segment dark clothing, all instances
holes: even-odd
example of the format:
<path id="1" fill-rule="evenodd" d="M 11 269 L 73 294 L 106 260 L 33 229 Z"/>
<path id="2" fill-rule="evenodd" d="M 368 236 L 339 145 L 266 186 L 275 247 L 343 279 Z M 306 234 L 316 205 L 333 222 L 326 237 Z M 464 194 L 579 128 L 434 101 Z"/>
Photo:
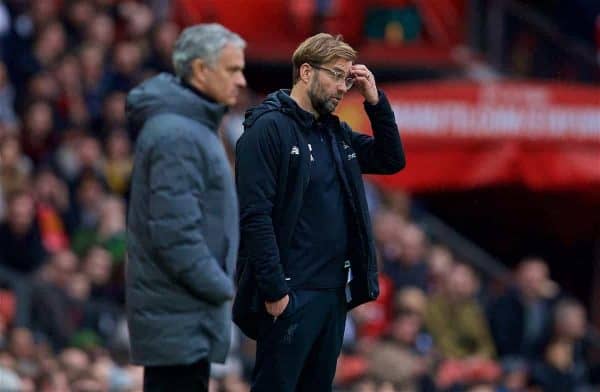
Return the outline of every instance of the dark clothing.
<path id="1" fill-rule="evenodd" d="M 342 345 L 346 314 L 346 302 L 343 288 L 336 290 L 299 290 L 290 292 L 290 302 L 283 313 L 276 320 L 265 311 L 261 313 L 257 343 L 256 363 L 252 385 L 252 392 L 275 391 L 279 392 L 308 391 L 315 392 L 330 391 L 336 368 L 337 359 Z"/>
<path id="2" fill-rule="evenodd" d="M 201 360 L 197 362 L 189 365 L 165 366 L 150 366 L 144 368 L 144 392 L 163 392 L 167 391 L 196 392 L 208 392 L 208 387 L 210 371 L 210 363 L 206 360 Z"/>
<path id="3" fill-rule="evenodd" d="M 534 385 L 540 387 L 543 392 L 574 392 L 581 388 L 581 385 L 577 383 L 575 375 L 570 372 L 564 372 L 546 363 L 538 363 L 533 367 L 531 377 Z"/>
<path id="4" fill-rule="evenodd" d="M 428 268 L 426 263 L 422 262 L 412 265 L 406 265 L 396 260 L 384 262 L 383 269 L 385 273 L 389 276 L 393 283 L 396 290 L 400 290 L 406 287 L 418 287 L 426 293 L 428 289 L 427 285 L 428 281 Z"/>
<path id="5" fill-rule="evenodd" d="M 47 253 L 42 243 L 40 230 L 37 221 L 34 220 L 30 229 L 23 235 L 18 235 L 13 232 L 7 223 L 0 224 L 0 264 L 16 272 L 26 275 L 30 275 L 42 265 L 47 257 Z"/>
<path id="6" fill-rule="evenodd" d="M 512 290 L 495 301 L 490 308 L 488 316 L 491 330 L 499 357 L 511 356 L 522 357 L 530 359 L 538 357 L 542 354 L 544 344 L 548 339 L 551 329 L 551 302 L 542 299 L 533 307 L 527 308 L 516 290 Z"/>
<path id="7" fill-rule="evenodd" d="M 126 268 L 126 300 L 133 363 L 149 366 L 186 365 L 205 359 L 215 362 L 224 362 L 230 343 L 230 299 L 234 296 L 232 278 L 239 240 L 237 200 L 232 176 L 225 152 L 216 132 L 226 107 L 204 100 L 182 85 L 179 79 L 167 74 L 160 74 L 132 90 L 127 99 L 127 114 L 130 127 L 136 131 L 140 130 L 136 146 L 127 224 L 128 262 Z"/>
<path id="8" fill-rule="evenodd" d="M 303 203 L 291 242 L 287 273 L 298 278 L 293 282 L 287 281 L 297 288 L 321 289 L 326 288 L 340 288 L 345 286 L 347 278 L 344 263 L 347 258 L 348 224 L 349 209 L 343 193 L 342 183 L 336 171 L 331 169 L 336 166 L 331 142 L 332 138 L 325 130 L 317 125 L 317 130 L 307 130 L 306 135 L 310 153 L 310 179 L 304 197 Z M 303 270 L 300 274 L 295 268 Z"/>
<path id="9" fill-rule="evenodd" d="M 303 208 L 311 177 L 311 163 L 306 131 L 316 127 L 314 116 L 300 108 L 289 95 L 289 91 L 280 90 L 272 94 L 260 105 L 246 113 L 245 130 L 236 147 L 236 182 L 240 203 L 240 218 L 241 240 L 236 276 L 238 290 L 233 310 L 234 320 L 246 335 L 255 339 L 257 332 L 257 314 L 264 306 L 262 302 L 278 300 L 297 287 L 295 282 L 306 282 L 313 278 L 306 273 L 316 273 L 309 265 L 315 260 L 294 261 L 297 265 L 290 261 L 291 244 Z M 377 298 L 379 293 L 374 244 L 362 177 L 362 173 L 393 174 L 405 166 L 404 153 L 392 110 L 384 94 L 380 92 L 378 105 L 365 104 L 365 109 L 370 119 L 375 137 L 357 133 L 333 115 L 324 116 L 319 120 L 332 135 L 335 146 L 332 150 L 335 163 L 331 170 L 335 170 L 340 179 L 345 200 L 349 208 L 347 251 L 353 276 L 350 286 L 348 309 Z"/>

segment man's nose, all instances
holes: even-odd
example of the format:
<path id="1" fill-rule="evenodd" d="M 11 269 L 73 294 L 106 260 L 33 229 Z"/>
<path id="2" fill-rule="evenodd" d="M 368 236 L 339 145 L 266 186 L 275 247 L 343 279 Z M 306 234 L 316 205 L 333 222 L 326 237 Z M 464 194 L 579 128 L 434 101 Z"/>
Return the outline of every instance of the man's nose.
<path id="1" fill-rule="evenodd" d="M 236 82 L 236 85 L 241 88 L 242 88 L 246 87 L 247 83 L 244 75 L 242 74 L 240 74 Z"/>

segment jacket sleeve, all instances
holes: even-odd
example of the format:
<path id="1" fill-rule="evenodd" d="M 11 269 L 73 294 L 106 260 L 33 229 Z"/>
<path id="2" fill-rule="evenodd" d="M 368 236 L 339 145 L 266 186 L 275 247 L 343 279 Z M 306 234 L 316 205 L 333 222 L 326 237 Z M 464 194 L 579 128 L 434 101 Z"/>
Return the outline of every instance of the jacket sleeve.
<path id="1" fill-rule="evenodd" d="M 204 218 L 199 201 L 205 188 L 205 178 L 208 168 L 204 157 L 200 157 L 196 143 L 183 137 L 175 135 L 159 141 L 150 153 L 149 172 L 149 231 L 160 266 L 199 298 L 210 303 L 219 304 L 232 298 L 234 294 L 233 283 L 211 253 L 206 242 L 205 235 L 201 229 Z"/>
<path id="2" fill-rule="evenodd" d="M 249 262 L 253 267 L 260 295 L 264 300 L 272 302 L 280 299 L 289 292 L 280 260 L 279 250 L 273 224 L 272 215 L 279 174 L 278 169 L 281 154 L 275 121 L 267 119 L 263 116 L 244 132 L 238 141 L 236 147 L 236 182 L 240 207 L 240 219 L 241 241 Z"/>
<path id="3" fill-rule="evenodd" d="M 362 173 L 371 174 L 393 174 L 405 167 L 405 157 L 403 148 L 398 129 L 395 121 L 394 114 L 387 98 L 383 92 L 379 90 L 379 101 L 375 106 L 364 101 L 364 107 L 372 126 L 373 136 L 358 133 L 351 130 L 351 141 L 352 147 L 357 154 Z M 348 129 L 350 127 L 344 124 Z"/>

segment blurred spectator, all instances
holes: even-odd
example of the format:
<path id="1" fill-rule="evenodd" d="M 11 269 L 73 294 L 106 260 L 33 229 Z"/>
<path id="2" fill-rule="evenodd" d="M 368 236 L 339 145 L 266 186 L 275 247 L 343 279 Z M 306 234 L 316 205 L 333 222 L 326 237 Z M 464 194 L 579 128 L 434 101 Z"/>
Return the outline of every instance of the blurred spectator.
<path id="1" fill-rule="evenodd" d="M 55 175 L 51 169 L 47 168 L 42 168 L 37 172 L 34 184 L 34 190 L 36 202 L 36 210 L 43 244 L 48 251 L 53 252 L 66 249 L 69 245 L 69 239 L 67 229 L 67 224 L 71 218 L 70 201 L 67 185 Z"/>
<path id="2" fill-rule="evenodd" d="M 94 245 L 87 253 L 83 261 L 83 271 L 86 277 L 89 281 L 91 285 L 91 290 L 90 294 L 91 298 L 109 301 L 114 300 L 115 296 L 111 289 L 110 285 L 111 281 L 113 264 L 111 254 L 103 248 Z"/>
<path id="3" fill-rule="evenodd" d="M 490 308 L 489 315 L 491 329 L 498 352 L 501 357 L 510 356 L 516 357 L 533 358 L 541 354 L 542 345 L 549 333 L 549 324 L 551 320 L 551 309 L 553 297 L 557 294 L 554 283 L 549 279 L 548 267 L 542 259 L 525 259 L 518 265 L 516 273 L 516 286 L 495 301 Z"/>
<path id="4" fill-rule="evenodd" d="M 22 141 L 24 151 L 36 166 L 49 162 L 53 150 L 56 146 L 57 141 L 54 132 L 54 121 L 52 107 L 45 101 L 37 100 L 26 107 L 24 115 L 24 131 Z"/>
<path id="5" fill-rule="evenodd" d="M 125 206 L 122 200 L 113 196 L 98 198 L 96 207 L 93 212 L 96 213 L 96 224 L 89 226 L 82 226 L 76 232 L 73 242 L 73 248 L 78 254 L 82 255 L 88 252 L 93 246 L 98 245 L 104 247 L 110 254 L 115 263 L 119 263 L 125 260 Z"/>
<path id="6" fill-rule="evenodd" d="M 11 18 L 8 10 L 4 2 L 0 1 L 0 39 L 7 35 L 10 29 L 11 23 Z M 0 52 L 0 56 L 2 56 L 3 52 Z"/>
<path id="7" fill-rule="evenodd" d="M 130 179 L 133 166 L 133 160 L 131 148 L 131 143 L 127 134 L 124 130 L 114 130 L 107 138 L 105 146 L 106 153 L 105 176 L 108 186 L 113 193 L 124 196 L 128 192 Z"/>
<path id="8" fill-rule="evenodd" d="M 95 15 L 96 11 L 92 0 L 73 0 L 66 4 L 66 10 L 64 11 L 65 17 L 65 23 L 69 38 L 72 41 L 70 46 L 79 42 L 82 38 L 87 27 L 91 25 L 91 22 Z"/>
<path id="9" fill-rule="evenodd" d="M 0 186 L 4 197 L 17 191 L 24 189 L 29 185 L 31 178 L 32 164 L 29 158 L 23 154 L 18 137 L 13 134 L 4 138 L 0 145 Z"/>
<path id="10" fill-rule="evenodd" d="M 15 94 L 13 86 L 10 82 L 5 64 L 0 61 L 0 123 L 4 127 L 15 128 L 17 120 L 14 110 L 14 104 Z"/>
<path id="11" fill-rule="evenodd" d="M 456 384 L 469 384 L 481 382 L 494 382 L 500 374 L 500 368 L 494 361 L 495 351 L 484 311 L 476 301 L 475 296 L 480 285 L 473 270 L 464 264 L 456 264 L 450 271 L 442 291 L 429 300 L 425 321 L 428 331 L 432 334 L 435 344 L 444 360 L 440 366 L 437 381 L 438 386 L 446 388 Z"/>
<path id="12" fill-rule="evenodd" d="M 122 128 L 126 126 L 125 109 L 125 101 L 126 97 L 125 93 L 119 91 L 108 94 L 103 103 L 103 110 L 101 119 L 96 128 L 96 133 L 104 140 L 111 131 Z"/>
<path id="13" fill-rule="evenodd" d="M 36 332 L 47 338 L 54 348 L 64 347 L 77 328 L 79 322 L 80 314 L 78 310 L 70 308 L 71 302 L 67 294 L 67 288 L 71 278 L 76 271 L 79 262 L 76 256 L 70 251 L 60 251 L 51 257 L 49 261 L 39 273 L 34 284 L 32 306 L 32 323 Z"/>
<path id="14" fill-rule="evenodd" d="M 108 72 L 105 68 L 105 62 L 104 58 L 106 50 L 96 44 L 85 44 L 79 51 L 79 57 L 81 64 L 84 97 L 88 111 L 93 119 L 97 119 L 100 115 L 102 110 L 102 101 L 104 96 L 109 92 L 111 87 L 110 82 L 110 78 Z"/>
<path id="15" fill-rule="evenodd" d="M 425 293 L 421 289 L 414 287 L 407 287 L 398 291 L 394 300 L 394 311 L 396 312 L 409 311 L 419 315 L 423 318 L 425 316 L 428 304 L 428 298 Z"/>
<path id="16" fill-rule="evenodd" d="M 115 30 L 115 20 L 105 13 L 97 13 L 90 18 L 89 24 L 86 25 L 85 40 L 86 44 L 96 45 L 106 51 L 110 49 L 114 42 L 116 33 Z"/>
<path id="17" fill-rule="evenodd" d="M 502 377 L 498 388 L 495 392 L 521 392 L 526 391 L 528 386 L 530 383 L 529 371 L 530 371 L 528 363 L 523 360 L 518 359 L 514 360 L 507 360 L 502 363 Z"/>
<path id="18" fill-rule="evenodd" d="M 31 76 L 29 81 L 27 94 L 29 99 L 36 101 L 44 101 L 50 103 L 51 105 L 55 105 L 59 97 L 60 91 L 58 83 L 53 74 L 47 71 L 41 71 Z"/>
<path id="19" fill-rule="evenodd" d="M 88 355 L 82 350 L 74 348 L 67 348 L 60 353 L 59 358 L 60 363 L 66 373 L 67 379 L 72 382 L 78 379 L 83 375 L 86 374 L 90 366 L 90 359 Z"/>
<path id="20" fill-rule="evenodd" d="M 386 339 L 373 345 L 367 354 L 368 360 L 368 375 L 377 380 L 391 382 L 398 391 L 423 391 L 432 390 L 432 382 L 428 377 L 433 368 L 433 358 L 431 350 L 431 339 L 421 333 L 423 323 L 420 315 L 410 311 L 400 311 L 394 319 L 390 333 Z"/>
<path id="21" fill-rule="evenodd" d="M 119 15 L 124 21 L 127 37 L 135 41 L 142 39 L 148 34 L 154 21 L 154 16 L 150 8 L 146 4 L 129 0 L 122 2 L 117 7 Z"/>
<path id="22" fill-rule="evenodd" d="M 417 225 L 410 223 L 402 228 L 398 238 L 400 249 L 396 251 L 399 254 L 392 254 L 392 258 L 386 257 L 385 250 L 383 255 L 384 259 L 384 266 L 383 270 L 392 280 L 396 289 L 400 289 L 407 286 L 416 287 L 426 291 L 427 287 L 428 268 L 425 262 L 426 242 L 425 234 Z"/>
<path id="23" fill-rule="evenodd" d="M 39 226 L 35 218 L 35 208 L 34 200 L 30 193 L 23 191 L 18 191 L 8 196 L 8 208 L 6 221 L 0 224 L 0 264 L 13 270 L 23 274 L 30 274 L 39 268 L 43 263 L 46 257 L 46 251 L 43 246 Z"/>
<path id="24" fill-rule="evenodd" d="M 534 366 L 532 375 L 534 382 L 542 388 L 544 392 L 565 392 L 582 390 L 587 385 L 588 375 L 583 340 L 586 334 L 587 324 L 585 308 L 575 300 L 565 299 L 557 303 L 553 316 L 553 333 L 549 342 L 545 347 L 543 359 Z"/>
<path id="25" fill-rule="evenodd" d="M 52 65 L 62 54 L 66 48 L 67 43 L 65 31 L 62 25 L 59 21 L 53 21 L 40 26 L 36 33 L 35 39 L 30 51 L 24 52 L 18 63 L 16 75 L 18 84 L 23 85 L 30 77 L 43 69 Z M 38 3 L 49 3 L 49 1 L 42 1 Z"/>
<path id="26" fill-rule="evenodd" d="M 26 375 L 31 375 L 35 374 L 37 370 L 36 353 L 36 346 L 31 331 L 25 328 L 16 328 L 11 331 L 8 350 L 15 360 L 14 368 L 18 373 Z"/>
<path id="27" fill-rule="evenodd" d="M 434 245 L 429 250 L 426 260 L 428 267 L 429 274 L 428 277 L 428 286 L 432 295 L 443 291 L 446 280 L 454 265 L 454 259 L 452 254 L 448 248 L 442 245 Z"/>
<path id="28" fill-rule="evenodd" d="M 492 359 L 495 355 L 495 350 L 484 311 L 477 302 L 475 296 L 479 288 L 479 283 L 472 269 L 464 264 L 457 264 L 451 269 L 446 281 L 444 290 L 431 298 L 428 304 L 425 321 L 428 330 L 432 335 L 441 354 L 446 358 L 462 359 L 475 356 L 484 359 Z M 448 320 L 453 320 L 449 324 Z"/>
<path id="29" fill-rule="evenodd" d="M 118 91 L 127 92 L 142 81 L 141 74 L 142 76 L 143 55 L 142 48 L 133 41 L 125 41 L 117 44 L 113 51 L 113 71 L 111 77 L 111 88 Z"/>
<path id="30" fill-rule="evenodd" d="M 75 186 L 75 206 L 77 217 L 77 228 L 73 236 L 73 246 L 76 251 L 81 254 L 85 249 L 85 245 L 78 245 L 80 240 L 85 244 L 89 242 L 85 239 L 94 234 L 100 218 L 100 210 L 101 202 L 106 195 L 105 185 L 102 179 L 92 170 L 86 170 L 80 176 Z"/>
<path id="31" fill-rule="evenodd" d="M 177 37 L 179 34 L 179 27 L 174 23 L 170 21 L 163 21 L 155 27 L 152 33 L 151 53 L 146 66 L 159 72 L 173 72 L 172 55 L 173 47 Z"/>

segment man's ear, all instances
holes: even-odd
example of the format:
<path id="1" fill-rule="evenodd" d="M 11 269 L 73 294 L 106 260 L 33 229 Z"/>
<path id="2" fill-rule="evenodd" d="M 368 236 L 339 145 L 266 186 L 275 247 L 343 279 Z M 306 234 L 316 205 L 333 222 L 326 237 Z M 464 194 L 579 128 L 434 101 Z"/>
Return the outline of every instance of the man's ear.
<path id="1" fill-rule="evenodd" d="M 204 83 L 206 80 L 207 74 L 206 76 L 207 64 L 201 59 L 197 59 L 199 58 L 193 60 L 191 64 L 192 72 L 192 78 L 196 79 L 199 83 Z"/>
<path id="2" fill-rule="evenodd" d="M 312 73 L 313 69 L 308 63 L 305 63 L 300 66 L 299 73 L 299 78 L 306 83 L 308 83 L 310 79 L 311 71 Z"/>

